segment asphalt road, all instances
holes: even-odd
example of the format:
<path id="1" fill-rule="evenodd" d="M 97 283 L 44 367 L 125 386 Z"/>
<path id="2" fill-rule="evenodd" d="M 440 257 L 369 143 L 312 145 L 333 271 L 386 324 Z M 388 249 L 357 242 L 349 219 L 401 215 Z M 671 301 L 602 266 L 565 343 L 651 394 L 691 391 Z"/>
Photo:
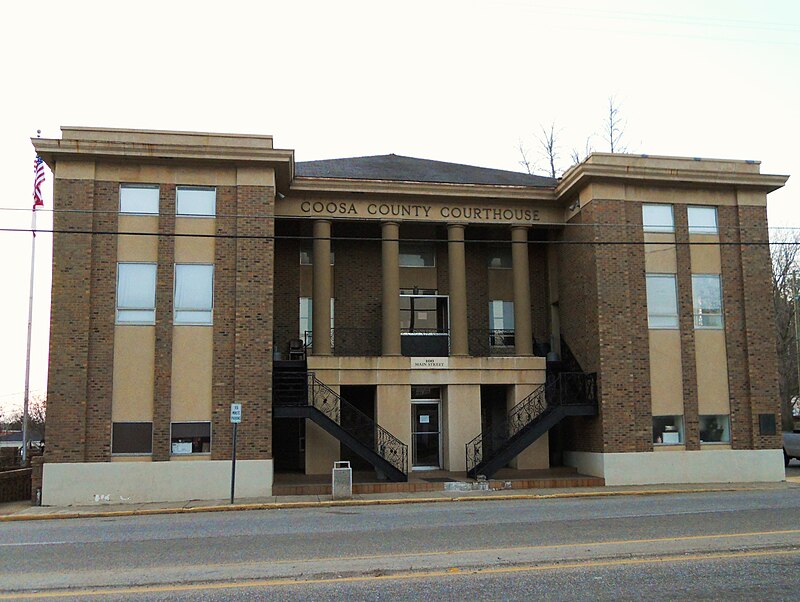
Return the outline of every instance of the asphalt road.
<path id="1" fill-rule="evenodd" d="M 474 502 L 236 512 L 0 523 L 0 597 L 52 596 L 157 599 L 428 599 L 655 598 L 800 599 L 800 486 L 763 491 L 681 494 L 605 498 Z"/>

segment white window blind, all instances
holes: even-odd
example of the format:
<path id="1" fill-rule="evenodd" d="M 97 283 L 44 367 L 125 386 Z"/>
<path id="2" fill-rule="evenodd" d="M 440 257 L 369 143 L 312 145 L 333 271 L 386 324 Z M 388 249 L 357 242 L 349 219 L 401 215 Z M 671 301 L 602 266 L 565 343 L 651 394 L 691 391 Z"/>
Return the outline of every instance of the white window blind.
<path id="1" fill-rule="evenodd" d="M 195 216 L 206 217 L 215 215 L 216 193 L 216 189 L 212 188 L 182 187 L 178 187 L 176 193 L 176 211 L 179 216 Z"/>
<path id="2" fill-rule="evenodd" d="M 123 185 L 120 186 L 120 212 L 134 214 L 148 214 L 157 215 L 159 211 L 159 187 L 156 185 Z"/>
<path id="3" fill-rule="evenodd" d="M 148 263 L 118 263 L 117 278 L 117 298 L 116 321 L 120 324 L 155 324 L 155 302 L 156 264 Z"/>
<path id="4" fill-rule="evenodd" d="M 175 264 L 174 324 L 212 324 L 213 296 L 213 265 L 197 264 Z"/>

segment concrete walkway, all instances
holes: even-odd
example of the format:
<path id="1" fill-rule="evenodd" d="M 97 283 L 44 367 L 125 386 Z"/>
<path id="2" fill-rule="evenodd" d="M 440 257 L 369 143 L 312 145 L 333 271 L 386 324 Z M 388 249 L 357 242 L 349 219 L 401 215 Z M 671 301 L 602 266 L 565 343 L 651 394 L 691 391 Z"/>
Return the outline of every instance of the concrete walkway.
<path id="1" fill-rule="evenodd" d="M 105 504 L 63 507 L 37 507 L 25 502 L 0 503 L 0 522 L 77 518 L 81 518 L 231 511 L 342 506 L 386 505 L 416 503 L 453 503 L 468 501 L 524 499 L 537 500 L 565 498 L 580 498 L 698 493 L 705 492 L 754 491 L 791 489 L 800 489 L 800 478 L 789 478 L 786 482 L 774 483 L 750 483 L 690 484 L 613 487 L 590 487 L 555 489 L 447 491 L 371 494 L 354 495 L 350 500 L 332 500 L 331 496 L 315 495 L 293 496 L 276 496 L 257 498 L 237 499 L 232 506 L 228 500 L 192 500 L 184 502 L 173 502 L 130 504 Z"/>

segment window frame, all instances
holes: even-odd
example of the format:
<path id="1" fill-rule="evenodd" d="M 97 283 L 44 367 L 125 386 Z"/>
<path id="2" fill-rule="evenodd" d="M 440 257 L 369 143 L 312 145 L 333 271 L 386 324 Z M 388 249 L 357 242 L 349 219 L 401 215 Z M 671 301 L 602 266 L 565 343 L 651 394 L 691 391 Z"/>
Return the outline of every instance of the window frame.
<path id="1" fill-rule="evenodd" d="M 207 420 L 187 420 L 183 421 L 170 421 L 170 456 L 182 457 L 185 456 L 206 456 L 211 455 L 213 447 L 213 421 Z M 173 427 L 177 424 L 208 424 L 209 426 L 208 433 L 209 447 L 208 451 L 182 453 L 173 451 L 174 438 L 173 433 Z"/>
<path id="2" fill-rule="evenodd" d="M 647 311 L 648 325 L 648 330 L 678 330 L 680 327 L 680 312 L 679 295 L 677 278 L 677 274 L 665 273 L 646 273 L 646 287 L 645 287 Z M 675 314 L 655 314 L 651 312 L 647 283 L 652 278 L 665 279 L 670 278 L 674 284 L 673 288 L 675 295 Z M 651 321 L 651 316 L 663 318 L 668 317 L 674 317 L 675 321 L 674 325 L 654 325 Z"/>
<path id="3" fill-rule="evenodd" d="M 644 232 L 651 233 L 675 233 L 675 224 L 674 205 L 667 203 L 642 203 L 642 219 Z M 648 207 L 669 208 L 671 220 L 671 225 L 669 226 L 648 225 L 645 220 L 645 212 Z"/>
<path id="4" fill-rule="evenodd" d="M 177 185 L 175 195 L 175 213 L 176 217 L 214 219 L 216 215 L 217 187 L 213 186 L 191 185 Z M 209 214 L 205 213 L 182 213 L 180 209 L 180 192 L 183 190 L 206 191 L 214 191 L 213 211 Z"/>
<path id="5" fill-rule="evenodd" d="M 178 326 L 213 326 L 214 320 L 215 294 L 214 296 L 215 275 L 215 264 L 204 262 L 175 262 L 173 266 L 173 325 Z M 181 309 L 179 310 L 177 306 L 177 298 L 178 270 L 178 266 L 204 266 L 211 267 L 211 280 L 210 284 L 211 294 L 211 305 L 210 309 L 203 308 Z M 190 321 L 178 321 L 178 315 L 182 312 L 208 312 L 209 318 L 208 322 Z"/>
<path id="6" fill-rule="evenodd" d="M 731 443 L 730 414 L 704 414 L 702 415 L 698 415 L 698 433 L 701 445 L 730 445 Z M 704 419 L 717 419 L 724 416 L 725 422 L 721 429 L 723 438 L 717 441 L 709 440 L 703 440 L 702 435 L 703 431 L 702 427 Z"/>
<path id="7" fill-rule="evenodd" d="M 115 325 L 132 326 L 151 326 L 155 325 L 156 319 L 157 291 L 158 266 L 157 262 L 152 262 L 118 261 L 115 288 Z M 120 308 L 119 300 L 121 265 L 147 265 L 153 267 L 153 303 L 152 308 L 139 307 L 126 307 Z M 120 321 L 120 311 L 128 311 L 133 312 L 138 311 L 143 312 L 145 311 L 152 312 L 152 319 L 145 321 Z"/>
<path id="8" fill-rule="evenodd" d="M 112 456 L 122 456 L 133 457 L 152 456 L 153 452 L 154 433 L 153 422 L 152 420 L 148 421 L 112 421 L 111 437 L 110 446 Z M 150 452 L 114 452 L 114 425 L 118 424 L 150 424 Z"/>
<path id="9" fill-rule="evenodd" d="M 154 184 L 126 183 L 120 183 L 119 187 L 118 210 L 121 215 L 150 216 L 158 216 L 160 212 L 160 184 Z M 123 209 L 123 189 L 147 189 L 156 191 L 156 201 L 155 212 L 127 211 Z"/>
<path id="10" fill-rule="evenodd" d="M 724 330 L 725 326 L 724 312 L 723 293 L 721 274 L 693 274 L 691 275 L 692 285 L 692 311 L 694 328 L 698 330 Z M 695 291 L 695 279 L 715 279 L 717 283 L 718 289 L 719 313 L 707 313 L 708 316 L 719 316 L 719 325 L 706 325 L 698 324 L 698 318 L 702 317 L 697 310 Z"/>
<path id="11" fill-rule="evenodd" d="M 693 234 L 718 235 L 719 233 L 718 210 L 716 206 L 702 205 L 689 205 L 687 208 L 687 215 L 688 233 Z M 713 229 L 706 226 L 692 226 L 692 210 L 713 210 L 714 218 L 714 224 Z"/>

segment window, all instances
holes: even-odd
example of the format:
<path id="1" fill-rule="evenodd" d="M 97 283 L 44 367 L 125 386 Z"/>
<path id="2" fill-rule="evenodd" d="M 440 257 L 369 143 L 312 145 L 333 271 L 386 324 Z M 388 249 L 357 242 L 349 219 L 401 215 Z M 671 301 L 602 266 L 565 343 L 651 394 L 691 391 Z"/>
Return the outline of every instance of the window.
<path id="1" fill-rule="evenodd" d="M 678 324 L 677 292 L 675 275 L 666 274 L 662 275 L 648 274 L 646 280 L 648 315 L 648 324 L 650 329 L 678 329 Z"/>
<path id="2" fill-rule="evenodd" d="M 300 245 L 300 265 L 313 265 L 313 243 L 303 241 Z M 330 265 L 333 266 L 334 264 L 334 251 L 331 246 L 330 255 Z"/>
<path id="3" fill-rule="evenodd" d="M 112 425 L 112 454 L 152 454 L 152 422 L 114 422 Z"/>
<path id="4" fill-rule="evenodd" d="M 134 185 L 124 184 L 120 186 L 120 212 L 134 214 L 148 214 L 157 215 L 159 211 L 159 187 L 156 185 Z"/>
<path id="5" fill-rule="evenodd" d="M 190 216 L 211 217 L 215 216 L 216 192 L 216 188 L 184 187 L 178 187 L 176 193 L 176 209 L 177 215 L 184 216 Z"/>
<path id="6" fill-rule="evenodd" d="M 653 444 L 670 445 L 683 444 L 684 440 L 683 431 L 683 417 L 679 415 L 675 416 L 653 416 Z"/>
<path id="7" fill-rule="evenodd" d="M 720 279 L 720 275 L 692 275 L 694 324 L 696 328 L 713 329 L 721 329 L 723 324 Z"/>
<path id="8" fill-rule="evenodd" d="M 700 437 L 701 443 L 730 443 L 729 420 L 729 415 L 699 415 Z"/>
<path id="9" fill-rule="evenodd" d="M 447 298 L 442 296 L 400 295 L 400 305 L 401 333 L 440 333 L 447 332 Z"/>
<path id="10" fill-rule="evenodd" d="M 214 266 L 203 264 L 175 264 L 174 320 L 174 324 L 185 324 L 206 325 L 212 323 L 213 301 L 213 276 Z"/>
<path id="11" fill-rule="evenodd" d="M 155 323 L 155 304 L 156 264 L 148 263 L 118 263 L 117 278 L 116 324 L 147 324 L 151 325 Z"/>
<path id="12" fill-rule="evenodd" d="M 435 250 L 434 246 L 430 244 L 412 243 L 405 243 L 401 242 L 399 245 L 399 263 L 400 267 L 435 267 Z"/>
<path id="13" fill-rule="evenodd" d="M 312 330 L 313 302 L 311 297 L 301 297 L 299 308 L 299 337 L 303 340 L 306 347 L 312 346 Z M 335 305 L 333 297 L 330 301 L 330 316 L 331 344 L 333 347 L 334 339 L 334 307 Z"/>
<path id="14" fill-rule="evenodd" d="M 181 422 L 181 423 L 171 423 L 171 453 L 175 455 L 210 453 L 211 449 L 211 422 Z"/>
<path id="15" fill-rule="evenodd" d="M 688 228 L 690 233 L 699 234 L 718 234 L 717 211 L 716 207 L 697 206 L 688 206 Z"/>
<path id="16" fill-rule="evenodd" d="M 513 347 L 515 343 L 514 318 L 514 305 L 512 301 L 493 300 L 489 302 L 489 319 L 490 323 L 489 328 L 490 347 Z"/>
<path id="17" fill-rule="evenodd" d="M 508 245 L 507 245 L 493 245 L 489 247 L 487 266 L 490 268 L 513 268 L 511 250 Z"/>
<path id="18" fill-rule="evenodd" d="M 643 224 L 645 232 L 674 232 L 674 226 L 673 209 L 672 205 L 664 204 L 645 204 L 643 207 Z"/>

